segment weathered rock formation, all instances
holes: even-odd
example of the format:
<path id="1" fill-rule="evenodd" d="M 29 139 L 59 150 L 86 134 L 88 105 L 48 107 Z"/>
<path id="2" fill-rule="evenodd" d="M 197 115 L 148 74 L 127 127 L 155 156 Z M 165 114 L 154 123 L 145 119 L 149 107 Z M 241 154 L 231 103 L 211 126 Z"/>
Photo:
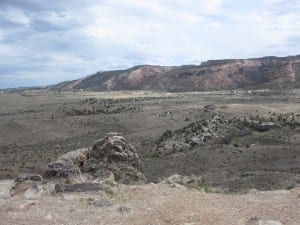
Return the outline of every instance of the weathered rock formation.
<path id="1" fill-rule="evenodd" d="M 95 142 L 90 150 L 88 149 L 79 149 L 75 151 L 69 152 L 59 157 L 57 161 L 49 163 L 47 168 L 44 173 L 44 177 L 49 179 L 66 178 L 70 180 L 70 182 L 101 182 L 110 179 L 125 184 L 142 183 L 146 180 L 142 172 L 141 162 L 135 150 L 131 145 L 127 144 L 124 138 L 118 134 L 114 134 L 112 133 L 102 139 Z"/>
<path id="2" fill-rule="evenodd" d="M 242 137 L 249 135 L 253 132 L 266 132 L 272 129 L 275 129 L 283 127 L 287 127 L 290 129 L 294 129 L 300 126 L 300 115 L 294 113 L 278 114 L 273 113 L 267 118 L 256 116 L 257 117 L 234 118 L 228 119 L 219 111 L 218 111 L 216 106 L 212 105 L 207 105 L 203 107 L 202 119 L 194 122 L 183 128 L 173 131 L 168 130 L 161 136 L 153 153 L 154 156 L 166 156 L 175 153 L 187 151 L 193 149 L 193 147 L 198 146 L 218 144 L 230 144 L 231 140 L 236 137 Z"/>
<path id="3" fill-rule="evenodd" d="M 46 178 L 69 178 L 73 176 L 77 176 L 80 175 L 80 171 L 79 166 L 80 164 L 79 159 L 80 161 L 80 156 L 84 154 L 83 153 L 87 151 L 87 149 L 77 149 L 79 150 L 72 151 L 65 154 L 60 157 L 55 161 L 48 164 L 48 166 L 43 175 Z"/>
<path id="4" fill-rule="evenodd" d="M 229 123 L 219 111 L 217 111 L 215 106 L 211 105 L 203 106 L 203 119 L 192 123 L 186 127 L 176 130 L 173 132 L 169 131 L 167 135 L 165 134 L 161 137 L 159 141 L 154 155 L 168 155 L 179 152 L 186 151 L 192 149 L 196 145 L 202 145 L 220 143 L 224 143 L 224 138 L 228 140 L 228 135 L 235 135 L 241 131 L 241 129 L 229 125 Z M 248 134 L 246 131 L 244 135 Z"/>
<path id="5" fill-rule="evenodd" d="M 95 175 L 99 173 L 105 169 L 111 171 L 114 175 L 116 181 L 122 183 L 127 184 L 145 182 L 146 179 L 142 173 L 142 168 L 140 159 L 132 145 L 126 143 L 124 137 L 111 135 L 104 138 L 95 142 L 90 152 L 90 158 L 87 162 L 82 171 L 92 171 Z"/>

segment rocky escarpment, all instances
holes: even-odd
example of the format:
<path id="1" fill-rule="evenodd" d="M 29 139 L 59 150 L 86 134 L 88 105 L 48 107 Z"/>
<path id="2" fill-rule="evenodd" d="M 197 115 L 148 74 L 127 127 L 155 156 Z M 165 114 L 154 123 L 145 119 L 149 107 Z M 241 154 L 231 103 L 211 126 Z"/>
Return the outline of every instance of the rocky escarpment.
<path id="1" fill-rule="evenodd" d="M 269 57 L 249 59 L 213 60 L 201 63 L 200 65 L 193 65 L 173 67 L 167 66 L 154 66 L 150 65 L 138 66 L 125 70 L 121 70 L 104 72 L 100 72 L 82 79 L 68 82 L 64 82 L 50 87 L 52 89 L 66 91 L 87 90 L 96 91 L 119 90 L 152 90 L 175 91 L 202 91 L 228 89 L 243 88 L 268 88 L 275 89 L 300 88 L 300 56 L 292 56 L 290 57 Z"/>
<path id="2" fill-rule="evenodd" d="M 241 118 L 226 118 L 223 113 L 217 110 L 217 107 L 213 105 L 205 105 L 203 109 L 202 119 L 189 124 L 188 126 L 173 131 L 168 130 L 161 136 L 157 142 L 157 145 L 153 153 L 154 156 L 165 156 L 180 152 L 191 150 L 196 146 L 215 145 L 226 145 L 230 144 L 231 140 L 238 137 L 243 137 L 249 135 L 253 132 L 266 132 L 272 129 L 283 129 L 281 128 L 295 129 L 300 126 L 300 115 L 292 112 L 291 113 L 279 114 L 269 112 L 269 117 L 250 116 Z"/>

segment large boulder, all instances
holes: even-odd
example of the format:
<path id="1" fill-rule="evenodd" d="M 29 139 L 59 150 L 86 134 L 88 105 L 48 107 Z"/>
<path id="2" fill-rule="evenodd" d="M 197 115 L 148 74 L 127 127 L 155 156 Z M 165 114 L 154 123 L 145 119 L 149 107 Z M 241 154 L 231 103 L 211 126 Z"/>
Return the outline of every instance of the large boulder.
<path id="1" fill-rule="evenodd" d="M 121 183 L 129 184 L 138 183 L 144 183 L 146 180 L 142 172 L 142 165 L 138 155 L 136 151 L 132 145 L 127 144 L 123 136 L 115 136 L 111 135 L 99 140 L 94 143 L 90 152 L 90 157 L 85 166 L 90 167 L 97 173 L 98 173 L 106 169 L 110 171 L 114 174 L 115 180 Z"/>
<path id="2" fill-rule="evenodd" d="M 69 152 L 59 157 L 57 161 L 49 163 L 47 168 L 44 173 L 44 178 L 63 178 L 68 179 L 68 182 L 93 182 L 102 183 L 102 181 L 114 179 L 115 181 L 126 184 L 144 183 L 146 180 L 142 172 L 142 166 L 138 155 L 133 147 L 125 142 L 125 138 L 118 133 L 109 133 L 105 138 L 95 141 L 91 149 L 77 149 L 79 150 Z"/>
<path id="3" fill-rule="evenodd" d="M 64 154 L 57 159 L 56 161 L 49 163 L 43 175 L 46 178 L 72 178 L 72 177 L 80 175 L 80 171 L 79 167 L 81 166 L 88 160 L 89 156 L 89 152 L 88 148 L 82 148 L 77 150 L 68 152 L 69 153 Z"/>

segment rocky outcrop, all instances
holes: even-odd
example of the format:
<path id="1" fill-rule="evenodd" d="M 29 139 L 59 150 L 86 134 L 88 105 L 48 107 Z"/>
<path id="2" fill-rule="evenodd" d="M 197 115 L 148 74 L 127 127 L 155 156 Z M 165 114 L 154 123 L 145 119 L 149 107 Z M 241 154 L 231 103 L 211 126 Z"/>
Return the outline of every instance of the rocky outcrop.
<path id="1" fill-rule="evenodd" d="M 79 167 L 84 164 L 84 162 L 88 159 L 89 155 L 89 151 L 87 148 L 84 148 L 69 152 L 59 157 L 56 161 L 49 163 L 47 168 L 45 171 L 43 176 L 46 178 L 70 178 L 75 176 L 79 176 L 81 173 Z"/>
<path id="2" fill-rule="evenodd" d="M 49 163 L 44 173 L 44 177 L 50 179 L 58 179 L 60 178 L 67 179 L 71 182 L 103 182 L 107 180 L 111 180 L 126 184 L 144 183 L 146 180 L 142 172 L 142 167 L 141 162 L 133 146 L 127 144 L 124 137 L 117 133 L 109 133 L 106 137 L 95 142 L 91 148 L 92 149 L 79 149 L 75 151 L 69 152 L 59 157 L 57 161 Z"/>
<path id="3" fill-rule="evenodd" d="M 138 66 L 124 70 L 101 72 L 95 74 L 75 81 L 65 82 L 49 87 L 49 89 L 66 91 L 87 90 L 97 91 L 118 90 L 153 90 L 176 91 L 202 91 L 226 89 L 245 88 L 260 88 L 283 89 L 300 87 L 300 55 L 289 57 L 269 57 L 250 59 L 211 60 L 197 65 L 192 65 L 175 67 L 163 66 L 154 66 L 150 65 Z"/>
<path id="4" fill-rule="evenodd" d="M 183 128 L 173 131 L 168 130 L 161 136 L 157 142 L 157 145 L 153 153 L 153 156 L 165 156 L 180 152 L 191 150 L 196 146 L 230 144 L 232 139 L 238 137 L 243 137 L 249 135 L 253 132 L 267 132 L 271 130 L 286 127 L 290 129 L 295 129 L 300 126 L 300 115 L 293 113 L 278 114 L 270 112 L 269 117 L 250 116 L 247 118 L 225 118 L 224 114 L 217 110 L 217 107 L 213 105 L 207 105 L 203 107 L 202 116 L 203 119 L 194 122 Z"/>
<path id="5" fill-rule="evenodd" d="M 203 119 L 192 123 L 185 127 L 174 131 L 174 132 L 168 130 L 166 135 L 165 133 L 158 142 L 157 147 L 154 153 L 155 156 L 164 155 L 168 155 L 179 152 L 186 151 L 191 149 L 195 146 L 219 143 L 223 142 L 224 138 L 228 139 L 230 133 L 230 138 L 228 142 L 238 133 L 242 130 L 230 125 L 228 121 L 224 117 L 224 115 L 217 111 L 215 106 L 209 105 L 203 107 Z"/>
<path id="6" fill-rule="evenodd" d="M 94 143 L 90 153 L 90 158 L 87 163 L 85 167 L 89 170 L 95 171 L 95 173 L 103 171 L 103 168 L 113 172 L 116 181 L 127 184 L 134 183 L 145 182 L 146 179 L 142 173 L 142 167 L 140 159 L 132 145 L 126 144 L 124 137 L 120 136 L 108 136 L 103 139 L 99 140 Z"/>
<path id="7" fill-rule="evenodd" d="M 95 142 L 90 149 L 84 148 L 69 152 L 61 156 L 55 162 L 50 162 L 44 172 L 43 177 L 37 174 L 32 174 L 28 173 L 19 175 L 14 181 L 4 181 L 0 182 L 1 189 L 0 192 L 0 199 L 4 199 L 21 193 L 26 199 L 33 200 L 38 198 L 44 193 L 80 192 L 103 191 L 111 195 L 114 191 L 114 187 L 117 186 L 117 182 L 125 184 L 140 184 L 145 183 L 146 179 L 142 172 L 142 165 L 138 155 L 133 146 L 127 143 L 124 137 L 119 133 L 109 133 L 106 137 Z"/>

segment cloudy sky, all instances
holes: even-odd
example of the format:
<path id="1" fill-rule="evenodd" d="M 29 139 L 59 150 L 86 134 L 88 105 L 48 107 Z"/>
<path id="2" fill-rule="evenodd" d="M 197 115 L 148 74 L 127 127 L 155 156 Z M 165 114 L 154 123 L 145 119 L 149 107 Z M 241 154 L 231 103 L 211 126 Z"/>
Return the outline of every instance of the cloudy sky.
<path id="1" fill-rule="evenodd" d="M 77 78 L 99 71 L 126 68 L 140 64 L 178 65 L 187 64 L 197 64 L 208 59 L 227 58 L 246 58 L 270 55 L 283 56 L 300 54 L 300 0 L 150 0 L 34 0 L 0 0 L 0 88 L 24 86 L 44 85 Z"/>

